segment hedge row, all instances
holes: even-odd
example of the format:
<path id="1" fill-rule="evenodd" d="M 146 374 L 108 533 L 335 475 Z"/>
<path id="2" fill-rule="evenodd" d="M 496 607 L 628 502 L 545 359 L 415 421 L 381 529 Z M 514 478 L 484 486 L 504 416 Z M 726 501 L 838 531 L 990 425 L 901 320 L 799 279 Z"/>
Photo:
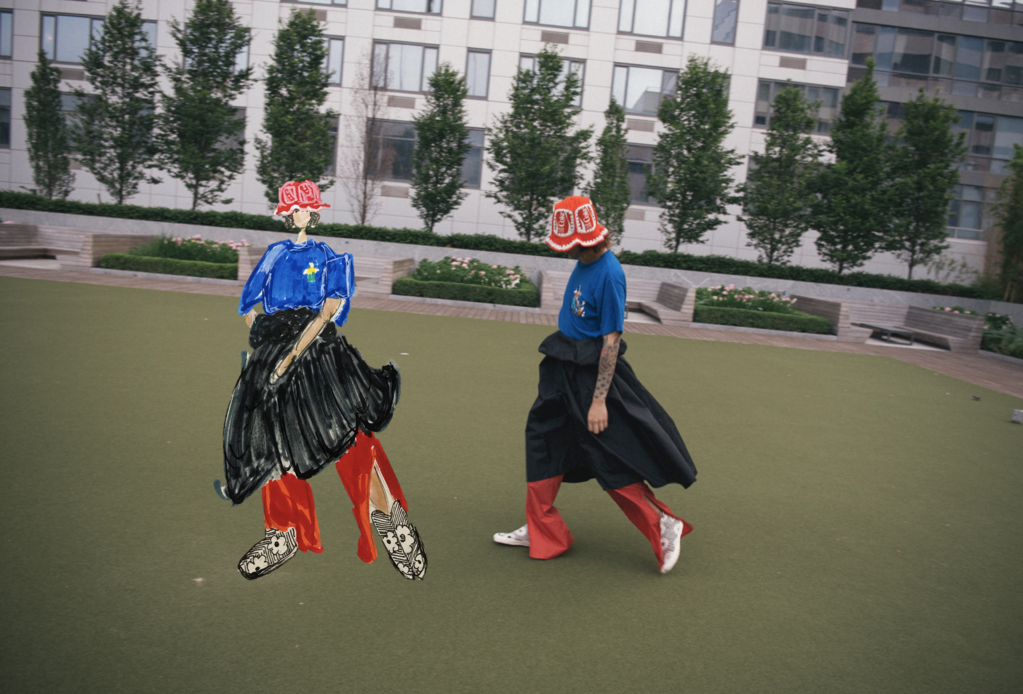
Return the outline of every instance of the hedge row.
<path id="1" fill-rule="evenodd" d="M 431 282 L 415 280 L 408 277 L 397 279 L 393 286 L 392 294 L 400 295 L 488 303 L 515 306 L 536 307 L 539 303 L 539 294 L 537 288 L 530 283 L 522 288 L 509 289 L 451 282 Z"/>
<path id="2" fill-rule="evenodd" d="M 789 313 L 762 312 L 754 310 L 703 306 L 697 305 L 694 311 L 694 322 L 796 332 L 819 334 L 831 334 L 831 323 L 826 319 L 801 312 Z"/>
<path id="3" fill-rule="evenodd" d="M 998 330 L 985 330 L 982 339 L 982 349 L 988 351 L 1013 357 L 1023 359 L 1023 326 L 1009 324 Z"/>
<path id="4" fill-rule="evenodd" d="M 981 299 L 996 299 L 1001 297 L 988 295 L 982 288 L 957 284 L 944 284 L 931 280 L 909 280 L 899 277 L 859 272 L 839 274 L 833 270 L 798 266 L 776 266 L 721 256 L 700 256 L 647 251 L 640 253 L 624 251 L 617 254 L 621 264 L 627 264 L 732 275 L 778 279 L 824 284 L 851 286 Z"/>
<path id="5" fill-rule="evenodd" d="M 143 256 L 124 253 L 102 255 L 98 266 L 102 268 L 132 271 L 232 280 L 237 280 L 238 264 L 215 263 Z"/>
<path id="6" fill-rule="evenodd" d="M 703 256 L 650 251 L 639 253 L 623 251 L 616 255 L 623 264 L 746 276 L 882 289 L 981 299 L 999 299 L 980 288 L 956 284 L 942 284 L 932 280 L 909 280 L 897 277 L 859 272 L 840 275 L 833 270 L 792 266 L 774 266 L 722 256 Z M 143 220 L 280 232 L 286 231 L 283 223 L 268 215 L 256 215 L 237 212 L 200 211 L 53 200 L 30 194 L 0 189 L 0 207 Z M 314 233 L 323 236 L 507 253 L 522 255 L 555 257 L 559 255 L 545 245 L 481 234 L 454 234 L 445 236 L 409 229 L 387 229 L 365 225 L 320 224 Z"/>

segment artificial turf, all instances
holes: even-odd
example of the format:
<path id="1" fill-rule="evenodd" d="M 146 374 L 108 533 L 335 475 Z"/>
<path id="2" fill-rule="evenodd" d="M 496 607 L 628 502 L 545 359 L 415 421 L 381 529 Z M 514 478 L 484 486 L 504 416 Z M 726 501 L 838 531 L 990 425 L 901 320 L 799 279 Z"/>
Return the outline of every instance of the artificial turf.
<path id="1" fill-rule="evenodd" d="M 675 418 L 701 473 L 693 488 L 665 487 L 657 494 L 695 526 L 671 575 L 660 576 L 649 545 L 594 482 L 563 487 L 558 503 L 577 539 L 574 549 L 556 561 L 532 561 L 522 549 L 493 545 L 491 535 L 523 523 L 525 416 L 535 394 L 542 326 L 354 310 L 344 331 L 371 364 L 398 361 L 404 390 L 393 423 L 380 437 L 404 487 L 431 561 L 425 582 L 406 582 L 385 560 L 363 565 L 355 555 L 357 532 L 346 494 L 332 467 L 313 480 L 325 553 L 300 555 L 270 576 L 247 583 L 234 566 L 263 531 L 258 498 L 234 507 L 214 496 L 213 479 L 222 476 L 222 420 L 247 332 L 230 298 L 0 278 L 0 552 L 0 674 L 5 692 L 728 692 L 1019 692 L 1023 685 L 1023 539 L 1018 527 L 1023 466 L 1023 427 L 1009 423 L 1021 400 L 887 358 L 630 334 L 628 356 L 638 375 Z"/>

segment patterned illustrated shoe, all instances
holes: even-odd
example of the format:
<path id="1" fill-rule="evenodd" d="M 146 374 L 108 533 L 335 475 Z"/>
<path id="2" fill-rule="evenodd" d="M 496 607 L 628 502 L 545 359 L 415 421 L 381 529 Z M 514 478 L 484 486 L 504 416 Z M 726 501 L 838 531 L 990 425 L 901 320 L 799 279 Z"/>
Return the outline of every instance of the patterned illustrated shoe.
<path id="1" fill-rule="evenodd" d="M 423 580 L 427 566 L 427 560 L 424 547 L 415 527 L 409 522 L 406 512 L 397 500 L 392 500 L 389 515 L 375 508 L 371 513 L 371 520 L 384 545 L 391 562 L 401 575 L 410 580 Z"/>
<path id="2" fill-rule="evenodd" d="M 662 574 L 668 573 L 676 564 L 680 555 L 680 539 L 693 530 L 693 526 L 680 519 L 661 513 L 660 520 L 660 528 L 662 556 L 662 563 L 659 569 Z"/>
<path id="3" fill-rule="evenodd" d="M 508 533 L 495 533 L 493 539 L 495 543 L 512 546 L 517 546 L 528 547 L 530 543 L 528 531 L 528 524 Z"/>
<path id="4" fill-rule="evenodd" d="M 257 543 L 243 556 L 238 565 L 238 569 L 244 578 L 253 580 L 267 574 L 283 565 L 297 553 L 296 528 L 289 528 L 285 533 L 272 527 L 265 531 L 266 537 Z"/>

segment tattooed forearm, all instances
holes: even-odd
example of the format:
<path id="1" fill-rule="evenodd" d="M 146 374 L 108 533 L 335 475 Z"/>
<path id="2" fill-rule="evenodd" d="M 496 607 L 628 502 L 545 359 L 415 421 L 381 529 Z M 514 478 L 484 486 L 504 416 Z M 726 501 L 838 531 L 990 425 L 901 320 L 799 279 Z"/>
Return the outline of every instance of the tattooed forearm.
<path id="1" fill-rule="evenodd" d="M 605 399 L 611 385 L 618 356 L 621 334 L 617 332 L 603 336 L 603 345 L 600 356 L 594 399 Z"/>

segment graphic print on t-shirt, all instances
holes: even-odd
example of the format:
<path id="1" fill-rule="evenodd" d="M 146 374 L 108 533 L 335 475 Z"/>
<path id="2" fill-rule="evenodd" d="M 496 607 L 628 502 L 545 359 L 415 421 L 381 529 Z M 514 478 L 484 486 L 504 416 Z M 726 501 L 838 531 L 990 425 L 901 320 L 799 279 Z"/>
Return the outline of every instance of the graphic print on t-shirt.
<path id="1" fill-rule="evenodd" d="M 306 276 L 308 283 L 314 283 L 316 276 L 316 274 L 319 270 L 315 267 L 314 263 L 310 262 L 308 267 L 303 272 Z"/>
<path id="2" fill-rule="evenodd" d="M 575 315 L 581 317 L 585 317 L 585 302 L 582 297 L 581 292 L 581 285 L 574 291 L 572 305 L 572 310 Z"/>

